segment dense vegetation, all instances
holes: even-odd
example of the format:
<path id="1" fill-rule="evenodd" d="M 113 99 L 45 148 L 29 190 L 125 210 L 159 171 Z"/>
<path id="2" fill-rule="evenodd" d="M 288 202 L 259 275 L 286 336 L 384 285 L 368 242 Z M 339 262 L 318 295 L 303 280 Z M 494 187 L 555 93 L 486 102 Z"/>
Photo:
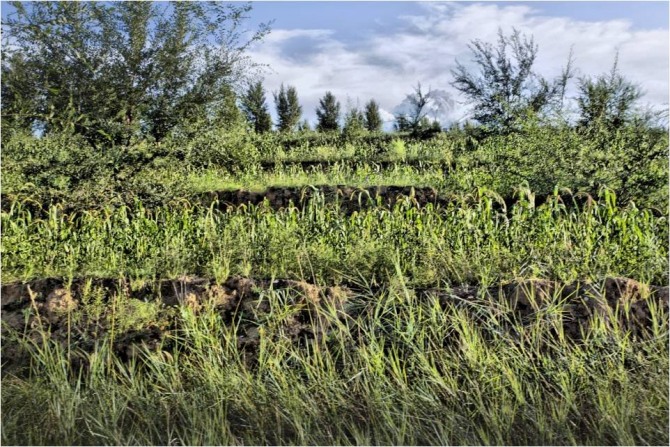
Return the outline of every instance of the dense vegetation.
<path id="1" fill-rule="evenodd" d="M 566 281 L 578 279 L 597 279 L 610 275 L 631 277 L 655 284 L 663 284 L 668 270 L 667 219 L 633 207 L 622 209 L 615 205 L 613 194 L 606 191 L 598 203 L 591 203 L 579 211 L 555 198 L 540 207 L 530 206 L 523 198 L 506 214 L 494 210 L 495 199 L 484 196 L 473 202 L 463 201 L 445 209 L 418 208 L 409 200 L 389 210 L 378 207 L 345 216 L 334 206 L 323 205 L 316 196 L 305 209 L 290 208 L 276 212 L 266 207 L 243 207 L 227 212 L 185 204 L 166 206 L 149 210 L 140 205 L 64 214 L 55 206 L 50 208 L 47 216 L 37 219 L 17 205 L 3 215 L 4 240 L 3 273 L 6 278 L 73 277 L 79 276 L 114 277 L 121 272 L 137 279 L 166 278 L 194 275 L 224 279 L 231 275 L 308 279 L 312 282 L 338 285 L 353 272 L 376 284 L 397 268 L 411 285 L 462 284 L 493 284 L 520 277 L 536 277 Z"/>
<path id="2" fill-rule="evenodd" d="M 153 204 L 180 197 L 189 198 L 195 190 L 207 188 L 207 179 L 218 179 L 210 188 L 222 188 L 222 182 L 250 187 L 295 184 L 317 177 L 328 183 L 351 182 L 362 184 L 371 178 L 385 178 L 389 169 L 397 172 L 387 174 L 401 183 L 435 187 L 454 194 L 472 194 L 479 188 L 488 188 L 505 197 L 511 197 L 519 186 L 526 185 L 538 196 L 548 196 L 557 188 L 597 196 L 604 187 L 614 190 L 621 204 L 632 202 L 667 214 L 667 169 L 668 137 L 666 132 L 633 124 L 613 132 L 604 129 L 585 132 L 564 125 L 559 127 L 528 123 L 523 132 L 477 139 L 464 130 L 443 132 L 426 139 L 414 138 L 407 134 L 372 134 L 356 137 L 308 132 L 293 135 L 271 134 L 258 135 L 243 129 L 210 129 L 188 138 L 177 137 L 159 142 L 142 142 L 134 145 L 99 149 L 75 135 L 52 135 L 39 138 L 24 134 L 10 136 L 3 146 L 3 195 L 11 198 L 43 201 L 55 196 L 90 209 L 109 202 L 132 204 L 136 198 Z M 332 173 L 334 162 L 338 162 L 339 173 Z M 306 162 L 324 162 L 301 167 Z M 288 162 L 300 162 L 291 167 Z"/>
<path id="3" fill-rule="evenodd" d="M 297 87 L 287 84 L 274 93 L 275 124 L 258 69 L 245 55 L 249 45 L 260 43 L 269 29 L 266 24 L 248 35 L 241 32 L 251 6 L 221 3 L 53 2 L 14 5 L 16 13 L 2 23 L 13 45 L 2 44 L 2 442 L 10 444 L 668 444 L 668 129 L 662 114 L 640 111 L 641 91 L 613 67 L 609 73 L 577 79 L 576 115 L 567 112 L 565 91 L 575 72 L 571 58 L 558 78 L 548 81 L 532 70 L 538 49 L 530 36 L 500 33 L 498 43 L 472 42 L 474 72 L 457 63 L 452 84 L 472 103 L 472 121 L 447 127 L 430 112 L 454 107 L 446 91 L 416 87 L 396 110 L 394 131 L 384 131 L 377 101 L 345 110 L 330 91 L 321 98 L 315 124 L 304 121 Z M 254 204 L 243 201 L 249 189 L 265 200 Z M 223 203 L 219 197 L 237 197 L 237 203 Z"/>

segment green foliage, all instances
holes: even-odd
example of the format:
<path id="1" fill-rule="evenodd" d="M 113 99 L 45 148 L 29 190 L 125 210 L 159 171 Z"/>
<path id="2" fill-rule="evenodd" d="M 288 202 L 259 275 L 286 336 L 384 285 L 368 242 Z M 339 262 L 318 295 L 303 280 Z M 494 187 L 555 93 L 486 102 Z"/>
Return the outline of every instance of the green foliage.
<path id="1" fill-rule="evenodd" d="M 254 145 L 251 136 L 242 127 L 234 131 L 230 131 L 223 129 L 211 129 L 198 135 L 188 143 L 185 160 L 188 165 L 196 168 L 214 166 L 221 166 L 233 170 L 244 170 L 251 169 L 253 165 L 259 161 L 260 155 L 258 148 Z"/>
<path id="2" fill-rule="evenodd" d="M 642 94 L 640 89 L 622 76 L 618 70 L 618 55 L 609 74 L 601 75 L 596 78 L 584 77 L 579 80 L 579 95 L 577 99 L 580 114 L 579 125 L 585 128 L 601 126 L 610 131 L 614 131 L 631 121 L 634 111 L 633 107 Z"/>
<path id="3" fill-rule="evenodd" d="M 648 339 L 640 340 L 612 322 L 592 318 L 583 344 L 565 341 L 558 295 L 521 323 L 506 316 L 505 303 L 477 295 L 451 305 L 432 295 L 451 296 L 453 286 L 498 286 L 523 277 L 572 282 L 614 276 L 634 277 L 643 285 L 668 283 L 668 132 L 632 110 L 640 92 L 617 72 L 580 82 L 582 122 L 576 127 L 543 116 L 559 106 L 571 71 L 570 62 L 560 78 L 550 83 L 531 72 L 538 47 L 518 33 L 499 37 L 498 48 L 476 40 L 472 45 L 479 76 L 457 66 L 455 85 L 473 101 L 479 126 L 453 126 L 446 132 L 430 117 L 451 104 L 441 91 L 415 89 L 397 112 L 399 133 L 384 134 L 377 103 L 350 109 L 339 134 L 339 104 L 329 91 L 321 101 L 317 134 L 303 121 L 295 87 L 282 87 L 274 95 L 280 131 L 273 134 L 262 83 L 249 84 L 240 102 L 249 125 L 245 125 L 234 91 L 250 72 L 244 51 L 268 31 L 264 25 L 245 42 L 239 30 L 251 6 L 216 3 L 39 3 L 14 5 L 19 13 L 6 22 L 13 43 L 2 60 L 2 282 L 40 278 L 131 278 L 133 284 L 194 275 L 223 281 L 233 275 L 293 279 L 323 285 L 357 287 L 342 309 L 323 307 L 306 321 L 304 304 L 296 305 L 286 291 L 258 290 L 259 301 L 235 309 L 167 307 L 158 300 L 139 301 L 122 287 L 112 296 L 86 282 L 77 309 L 61 311 L 68 329 L 44 326 L 31 290 L 24 331 L 12 329 L 13 303 L 3 304 L 2 442 L 8 444 L 368 444 L 667 444 L 667 394 L 668 361 L 667 314 L 654 315 Z M 415 188 L 390 207 L 368 190 L 341 188 L 362 206 L 354 210 L 317 192 L 306 202 L 274 210 L 269 204 L 232 206 L 209 199 L 212 189 L 264 189 L 275 185 L 313 189 L 312 185 L 431 186 L 440 197 L 437 205 Z M 159 326 L 164 339 L 154 350 L 138 344 L 117 356 L 119 336 L 140 337 Z M 26 353 L 25 371 L 7 372 L 4 354 Z M 249 350 L 249 321 L 257 325 L 258 343 Z"/>
<path id="4" fill-rule="evenodd" d="M 364 115 L 365 125 L 366 129 L 370 132 L 380 132 L 382 129 L 383 122 L 381 118 L 378 105 L 375 100 L 370 100 L 365 107 Z"/>
<path id="5" fill-rule="evenodd" d="M 129 146 L 112 147 L 102 151 L 90 145 L 82 135 L 52 134 L 38 139 L 31 135 L 13 134 L 3 145 L 3 194 L 5 198 L 22 200 L 26 198 L 46 204 L 53 200 L 68 204 L 68 208 L 79 209 L 97 208 L 110 203 L 132 203 L 139 198 L 149 204 L 165 203 L 176 195 L 183 194 L 184 175 L 175 175 L 179 161 L 172 153 L 171 148 L 164 144 L 142 142 Z"/>
<path id="6" fill-rule="evenodd" d="M 388 169 L 376 169 L 380 174 L 370 177 L 385 185 L 394 180 L 407 185 L 414 179 L 422 185 L 434 187 L 446 194 L 467 194 L 479 187 L 489 188 L 509 199 L 519 185 L 528 185 L 539 197 L 552 194 L 556 187 L 596 196 L 604 186 L 614 190 L 622 203 L 633 202 L 645 208 L 667 209 L 668 141 L 666 132 L 648 127 L 644 122 L 635 121 L 613 132 L 603 127 L 583 131 L 564 124 L 556 125 L 529 120 L 514 134 L 470 137 L 471 130 L 454 129 L 432 135 L 380 134 L 362 133 L 356 136 L 346 134 L 309 132 L 255 134 L 241 126 L 213 128 L 207 124 L 183 134 L 176 134 L 158 143 L 144 142 L 101 150 L 93 147 L 77 135 L 53 134 L 42 139 L 19 132 L 4 137 L 3 154 L 3 192 L 12 196 L 53 196 L 72 203 L 97 205 L 106 201 L 132 203 L 136 196 L 152 203 L 189 193 L 189 184 L 197 184 L 200 191 L 209 182 L 196 179 L 214 173 L 221 177 L 215 184 L 244 185 L 272 185 L 275 179 L 285 184 L 349 182 L 353 185 L 370 184 L 353 173 L 378 163 L 399 162 L 411 164 L 405 174 L 398 176 Z M 322 169 L 319 165 L 297 170 L 289 166 L 284 169 L 281 163 L 316 163 L 341 162 L 346 169 Z M 422 176 L 419 171 L 433 165 L 442 171 L 441 176 L 428 171 Z M 259 171 L 261 163 L 266 172 Z M 277 173 L 267 172 L 270 167 Z"/>
<path id="7" fill-rule="evenodd" d="M 475 39 L 469 47 L 473 54 L 473 61 L 478 67 L 478 73 L 471 72 L 458 61 L 456 69 L 451 71 L 454 78 L 452 85 L 466 96 L 473 105 L 473 118 L 494 133 L 507 133 L 517 129 L 518 122 L 526 117 L 543 113 L 551 106 L 562 103 L 567 83 L 572 75 L 571 58 L 559 78 L 550 82 L 531 71 L 537 55 L 538 48 L 533 39 L 523 35 L 515 29 L 510 36 L 506 36 L 499 30 L 498 43 L 495 49 L 492 44 Z M 512 54 L 508 55 L 510 49 Z"/>
<path id="8" fill-rule="evenodd" d="M 365 117 L 364 113 L 356 107 L 352 107 L 347 113 L 344 119 L 343 134 L 347 139 L 355 140 L 359 136 L 366 132 L 366 128 Z"/>
<path id="9" fill-rule="evenodd" d="M 263 88 L 262 82 L 259 81 L 253 84 L 250 84 L 241 99 L 242 107 L 248 121 L 253 127 L 256 133 L 265 133 L 271 131 L 272 125 L 271 117 L 268 111 L 265 94 Z"/>
<path id="10" fill-rule="evenodd" d="M 84 207 L 111 201 L 132 204 L 136 196 L 152 203 L 188 194 L 189 184 L 197 184 L 199 192 L 209 181 L 198 180 L 198 176 L 220 175 L 214 184 L 245 185 L 273 185 L 276 179 L 284 184 L 349 182 L 353 185 L 371 185 L 353 173 L 378 163 L 399 162 L 411 164 L 408 171 L 400 177 L 385 168 L 376 168 L 379 174 L 372 177 L 385 186 L 394 180 L 409 185 L 413 179 L 422 185 L 436 188 L 445 194 L 467 194 L 479 187 L 489 188 L 509 199 L 519 185 L 527 185 L 540 197 L 552 194 L 555 188 L 596 196 L 604 186 L 614 190 L 622 203 L 629 202 L 667 214 L 668 135 L 637 120 L 613 132 L 603 127 L 582 131 L 563 124 L 557 125 L 528 120 L 515 134 L 470 137 L 471 130 L 453 129 L 430 136 L 361 133 L 357 136 L 333 133 L 253 133 L 241 126 L 212 128 L 206 124 L 158 143 L 144 142 L 102 150 L 94 148 L 80 137 L 53 134 L 42 139 L 19 132 L 4 137 L 3 156 L 3 192 L 13 197 L 52 197 Z M 282 163 L 312 163 L 341 162 L 344 169 L 322 169 L 317 165 L 297 170 Z M 421 170 L 433 165 L 443 173 L 439 176 L 428 170 L 423 176 Z M 261 163 L 266 171 L 259 171 Z"/>
<path id="11" fill-rule="evenodd" d="M 397 139 L 392 141 L 388 151 L 388 155 L 390 159 L 394 160 L 405 161 L 407 153 L 406 146 L 404 140 Z"/>
<path id="12" fill-rule="evenodd" d="M 243 115 L 237 104 L 237 96 L 233 89 L 228 86 L 223 88 L 221 101 L 217 106 L 210 117 L 204 117 L 200 123 L 200 127 L 207 129 L 212 128 L 234 129 L 240 127 L 244 121 Z M 195 119 L 188 124 L 191 125 L 197 121 Z M 186 129 L 186 132 L 192 132 L 192 129 Z"/>
<path id="13" fill-rule="evenodd" d="M 178 329 L 167 334 L 156 350 L 136 344 L 133 356 L 125 362 L 108 347 L 114 342 L 110 335 L 98 339 L 90 353 L 71 352 L 49 338 L 48 327 L 13 335 L 12 342 L 26 353 L 30 361 L 28 375 L 2 377 L 3 444 L 12 445 L 172 445 L 492 445 L 668 445 L 667 416 L 668 337 L 666 320 L 648 339 L 634 340 L 616 324 L 608 331 L 589 329 L 587 342 L 575 344 L 556 334 L 565 317 L 551 303 L 530 316 L 527 326 L 505 316 L 504 306 L 476 297 L 457 305 L 442 306 L 438 297 L 423 297 L 403 284 L 401 275 L 388 275 L 389 287 L 379 292 L 364 290 L 347 305 L 363 309 L 356 317 L 341 318 L 341 311 L 322 308 L 314 316 L 331 334 L 292 344 L 285 328 L 301 311 L 282 290 L 262 290 L 262 300 L 271 309 L 258 327 L 257 353 L 252 355 L 239 344 L 246 334 L 239 324 L 228 324 L 220 310 L 207 306 L 197 314 L 184 306 L 165 311 Z M 76 355 L 87 367 L 80 370 L 70 359 Z"/>
<path id="14" fill-rule="evenodd" d="M 33 95 L 34 88 L 31 81 L 29 64 L 21 54 L 9 54 L 3 49 L 4 56 L 2 66 L 2 81 L 1 85 L 2 97 L 2 128 L 3 140 L 14 131 L 31 132 L 34 127 L 39 125 L 39 116 L 36 112 L 37 108 L 36 99 Z"/>
<path id="15" fill-rule="evenodd" d="M 302 108 L 299 104 L 297 93 L 297 90 L 292 86 L 284 87 L 282 82 L 279 93 L 275 92 L 274 95 L 278 119 L 277 127 L 280 132 L 290 132 L 294 131 L 300 120 L 302 112 Z"/>
<path id="16" fill-rule="evenodd" d="M 24 134 L 13 134 L 3 145 L 3 185 L 5 189 L 16 193 L 42 191 L 48 193 L 65 193 L 82 184 L 103 181 L 112 174 L 111 164 L 112 160 L 109 153 L 102 154 L 81 136 L 61 133 L 49 135 L 40 139 Z"/>
<path id="17" fill-rule="evenodd" d="M 321 132 L 335 132 L 339 130 L 340 126 L 339 122 L 340 116 L 340 104 L 329 90 L 319 101 L 319 106 L 316 110 L 317 120 L 318 118 L 317 130 Z"/>
<path id="18" fill-rule="evenodd" d="M 252 6 L 217 3 L 172 3 L 169 8 L 150 2 L 99 3 L 95 2 L 40 2 L 28 4 L 15 2 L 16 14 L 2 21 L 13 44 L 5 49 L 10 57 L 3 57 L 3 122 L 24 128 L 40 127 L 45 133 L 67 131 L 83 135 L 92 143 L 130 144 L 132 138 L 149 136 L 161 141 L 178 125 L 215 117 L 228 100 L 231 85 L 241 80 L 252 65 L 244 54 L 249 45 L 263 38 L 270 28 L 263 24 L 248 40 L 242 40 L 239 30 Z"/>
<path id="19" fill-rule="evenodd" d="M 632 201 L 643 207 L 654 207 L 660 210 L 667 210 L 668 144 L 667 134 L 643 126 L 631 125 L 614 132 L 603 129 L 598 133 L 575 130 L 566 125 L 549 125 L 529 120 L 513 134 L 488 136 L 475 140 L 467 137 L 455 145 L 453 170 L 446 179 L 445 189 L 459 191 L 484 186 L 508 198 L 520 184 L 526 184 L 540 196 L 550 195 L 556 187 L 578 192 L 597 195 L 604 186 L 614 190 L 624 203 Z"/>
<path id="20" fill-rule="evenodd" d="M 410 198 L 391 209 L 376 206 L 346 216 L 336 204 L 324 205 L 316 197 L 303 209 L 291 207 L 277 212 L 266 206 L 244 206 L 224 212 L 196 205 L 169 205 L 146 208 L 137 203 L 132 206 L 73 213 L 63 212 L 61 207 L 50 207 L 45 217 L 33 216 L 29 209 L 18 203 L 2 214 L 3 236 L 3 278 L 51 277 L 69 274 L 111 276 L 122 271 L 135 278 L 171 278 L 186 274 L 212 276 L 223 257 L 230 261 L 230 274 L 255 275 L 266 277 L 300 278 L 307 268 L 314 282 L 337 284 L 344 280 L 348 271 L 357 271 L 370 281 L 381 281 L 385 273 L 395 271 L 392 254 L 399 255 L 398 267 L 408 282 L 415 285 L 456 284 L 491 284 L 519 277 L 537 277 L 567 281 L 578 279 L 596 279 L 608 275 L 631 277 L 658 284 L 664 283 L 668 270 L 667 217 L 657 217 L 647 210 L 616 205 L 612 192 L 604 190 L 600 200 L 577 206 L 570 197 L 551 196 L 547 203 L 535 204 L 527 199 L 528 191 L 510 208 L 495 195 L 482 190 L 478 195 L 463 198 L 440 210 L 432 206 L 416 207 Z M 368 201 L 364 193 L 359 200 Z"/>

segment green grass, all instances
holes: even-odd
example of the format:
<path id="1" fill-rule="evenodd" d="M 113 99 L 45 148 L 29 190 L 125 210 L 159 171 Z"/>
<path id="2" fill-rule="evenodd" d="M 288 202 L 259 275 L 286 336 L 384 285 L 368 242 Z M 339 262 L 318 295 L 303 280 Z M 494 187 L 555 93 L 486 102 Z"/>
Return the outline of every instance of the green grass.
<path id="1" fill-rule="evenodd" d="M 309 169 L 303 169 L 297 166 L 279 167 L 271 171 L 253 170 L 246 170 L 240 173 L 232 173 L 227 170 L 214 168 L 193 171 L 187 175 L 185 188 L 189 191 L 194 193 L 211 191 L 244 189 L 254 191 L 262 191 L 270 187 L 300 187 L 310 185 L 332 184 L 360 187 L 393 185 L 398 186 L 429 186 L 440 187 L 444 182 L 446 173 L 444 168 L 432 166 L 420 168 L 398 164 L 391 168 L 383 169 L 373 164 L 364 164 L 356 166 L 351 166 L 344 163 L 337 163 L 327 167 L 316 166 Z"/>
<path id="2" fill-rule="evenodd" d="M 393 137 L 379 135 L 376 139 L 373 135 L 368 135 L 368 143 L 363 135 L 349 140 L 336 137 L 313 134 L 301 143 L 299 139 L 291 144 L 289 149 L 281 145 L 279 141 L 264 141 L 261 137 L 259 142 L 262 147 L 260 159 L 265 162 L 298 162 L 307 160 L 316 161 L 343 161 L 354 162 L 395 161 L 399 162 L 412 161 L 423 161 L 449 163 L 453 160 L 454 151 L 458 146 L 459 137 L 453 138 L 442 135 L 437 136 L 427 141 L 407 141 L 407 135 L 397 135 Z M 313 141 L 308 140 L 313 137 Z"/>
<path id="3" fill-rule="evenodd" d="M 326 337 L 294 342 L 285 330 L 297 311 L 280 291 L 262 290 L 271 308 L 258 323 L 259 346 L 249 352 L 238 343 L 249 320 L 231 319 L 209 305 L 197 313 L 187 307 L 163 308 L 157 299 L 144 302 L 119 294 L 107 298 L 92 290 L 67 317 L 67 337 L 60 340 L 44 320 L 17 333 L 3 329 L 2 350 L 26 352 L 25 369 L 2 370 L 2 443 L 38 445 L 117 444 L 168 445 L 185 444 L 366 444 L 469 444 L 668 444 L 668 315 L 659 315 L 650 333 L 639 339 L 619 328 L 595 322 L 581 343 L 564 338 L 559 324 L 566 316 L 548 304 L 522 325 L 501 312 L 501 303 L 478 301 L 444 309 L 436 299 L 417 298 L 413 288 L 470 284 L 487 287 L 522 278 L 541 278 L 566 282 L 624 275 L 646 284 L 668 284 L 668 215 L 629 203 L 621 206 L 609 189 L 582 208 L 555 196 L 548 203 L 533 207 L 528 189 L 519 189 L 519 202 L 507 211 L 501 197 L 481 186 L 493 186 L 504 195 L 528 178 L 544 193 L 573 175 L 561 166 L 572 163 L 570 156 L 544 163 L 540 153 L 519 162 L 527 151 L 525 139 L 503 157 L 488 146 L 473 154 L 460 153 L 455 173 L 434 165 L 411 167 L 401 163 L 422 156 L 414 145 L 390 141 L 384 154 L 399 164 L 380 169 L 365 154 L 336 152 L 342 148 L 301 148 L 280 160 L 303 159 L 311 152 L 324 161 L 342 158 L 350 161 L 308 169 L 278 165 L 267 172 L 242 148 L 244 163 L 232 169 L 204 165 L 173 168 L 169 161 L 110 183 L 87 179 L 74 196 L 98 203 L 112 185 L 126 189 L 132 205 L 66 213 L 63 205 L 48 206 L 43 217 L 31 214 L 29 205 L 14 201 L 2 214 L 2 282 L 43 278 L 129 278 L 135 284 L 195 274 L 221 282 L 233 275 L 296 279 L 326 285 L 356 282 L 370 285 L 350 302 L 359 312 L 349 317 L 326 306 L 319 318 L 331 327 Z M 356 187 L 390 185 L 433 186 L 444 192 L 478 191 L 458 197 L 448 208 L 418 207 L 409 199 L 392 209 L 375 206 L 348 215 L 318 195 L 305 207 L 276 211 L 267 206 L 243 206 L 225 211 L 188 202 L 182 197 L 212 190 L 237 189 L 263 190 L 271 186 L 303 186 L 314 184 L 345 184 Z M 159 324 L 172 326 L 157 351 L 139 346 L 128 360 L 110 350 L 126 334 Z M 29 169 L 9 183 L 23 189 Z M 88 336 L 82 344 L 81 325 L 90 325 Z M 647 193 L 631 189 L 635 203 Z M 138 190 L 155 201 L 142 204 Z M 84 359 L 85 369 L 78 369 L 72 359 Z M 668 201 L 665 192 L 648 203 Z M 46 191 L 42 181 L 33 191 Z"/>
<path id="4" fill-rule="evenodd" d="M 53 205 L 44 218 L 34 218 L 27 209 L 18 204 L 2 214 L 2 255 L 3 281 L 44 277 L 109 277 L 128 276 L 139 279 L 174 278 L 185 274 L 226 279 L 231 274 L 262 277 L 309 278 L 314 282 L 340 284 L 347 272 L 357 271 L 371 282 L 382 281 L 398 262 L 403 274 L 415 285 L 458 284 L 493 284 L 510 279 L 535 277 L 565 281 L 601 278 L 607 276 L 624 276 L 656 284 L 665 284 L 668 273 L 668 219 L 634 207 L 618 207 L 612 194 L 606 191 L 601 200 L 581 209 L 566 206 L 557 198 L 535 208 L 522 198 L 510 211 L 495 211 L 495 196 L 482 192 L 481 197 L 457 202 L 446 208 L 416 207 L 408 200 L 391 210 L 374 207 L 347 216 L 316 198 L 304 209 L 291 208 L 279 211 L 263 206 L 244 206 L 225 212 L 186 203 L 147 209 L 140 205 L 66 214 Z"/>
<path id="5" fill-rule="evenodd" d="M 177 135 L 160 142 L 142 141 L 126 146 L 95 148 L 81 138 L 66 134 L 52 134 L 40 139 L 28 134 L 12 134 L 3 143 L 3 193 L 11 197 L 47 199 L 51 197 L 88 209 L 110 202 L 132 204 L 137 197 L 147 203 L 164 203 L 174 197 L 184 198 L 203 191 L 241 188 L 259 190 L 271 186 L 301 186 L 309 184 L 348 184 L 352 186 L 399 185 L 432 186 L 451 194 L 466 194 L 481 188 L 492 189 L 504 197 L 511 197 L 518 185 L 525 185 L 540 196 L 550 195 L 556 187 L 596 195 L 604 186 L 616 192 L 621 203 L 633 202 L 642 208 L 655 209 L 667 216 L 668 141 L 667 132 L 633 126 L 614 132 L 592 133 L 569 127 L 527 123 L 522 132 L 485 137 L 454 129 L 421 141 L 398 134 L 361 135 L 355 138 L 345 138 L 335 134 L 259 134 L 221 128 L 181 136 Z M 303 162 L 332 163 L 331 167 L 298 169 L 290 164 Z"/>
<path id="6" fill-rule="evenodd" d="M 109 338 L 100 339 L 93 351 L 83 355 L 89 367 L 83 373 L 70 365 L 68 351 L 37 330 L 32 337 L 16 334 L 16 343 L 31 354 L 28 375 L 2 377 L 2 444 L 45 445 L 115 444 L 168 445 L 290 444 L 311 445 L 413 445 L 418 444 L 517 445 L 668 444 L 668 318 L 644 339 L 634 339 L 624 332 L 595 324 L 583 343 L 575 343 L 556 335 L 562 316 L 547 305 L 527 326 L 505 318 L 498 303 L 442 308 L 435 299 L 418 299 L 398 277 L 386 279 L 393 286 L 378 294 L 364 293 L 354 299 L 361 309 L 359 318 L 341 319 L 333 308 L 323 308 L 319 315 L 331 328 L 330 335 L 300 344 L 292 343 L 282 330 L 294 311 L 278 291 L 264 291 L 271 309 L 260 327 L 259 346 L 251 358 L 238 346 L 239 326 L 225 323 L 220 313 L 208 306 L 198 316 L 186 307 L 178 308 L 178 328 L 168 338 L 173 347 L 167 351 L 141 349 L 126 363 L 109 352 Z M 500 331 L 506 321 L 514 330 Z"/>
<path id="7" fill-rule="evenodd" d="M 497 286 L 517 279 L 536 278 L 567 282 L 624 275 L 646 285 L 668 285 L 668 131 L 633 123 L 615 131 L 528 120 L 517 133 L 487 136 L 478 128 L 452 129 L 422 140 L 401 133 L 348 136 L 310 132 L 253 134 L 246 129 L 218 127 L 173 134 L 160 141 L 137 141 L 124 145 L 95 146 L 77 134 L 52 132 L 38 138 L 29 132 L 3 133 L 1 282 L 59 277 L 68 285 L 74 277 L 90 280 L 75 309 L 65 306 L 59 325 L 53 322 L 45 295 L 22 310 L 3 305 L 2 347 L 3 351 L 1 441 L 5 444 L 140 444 L 144 445 L 217 444 L 469 444 L 668 444 L 668 315 L 659 313 L 643 336 L 596 317 L 580 342 L 566 338 L 560 322 L 571 321 L 555 301 L 535 310 L 523 325 L 500 304 L 482 296 L 450 307 L 414 292 L 428 286 L 447 294 L 453 285 Z M 270 306 L 267 312 L 253 308 L 233 316 L 208 304 L 198 312 L 186 306 L 166 308 L 157 296 L 145 296 L 146 301 L 92 287 L 95 278 L 126 278 L 132 287 L 191 274 L 221 283 L 233 275 L 267 279 L 288 278 L 325 286 L 356 283 L 360 294 L 350 299 L 348 313 L 326 306 L 312 322 L 329 326 L 326 336 L 308 339 L 290 331 L 299 311 L 282 290 L 257 290 Z M 430 186 L 456 199 L 447 208 L 419 207 L 409 199 L 392 209 L 376 205 L 350 214 L 317 194 L 307 206 L 276 211 L 265 205 L 219 210 L 220 204 L 202 205 L 200 196 L 209 191 L 338 184 L 353 186 Z M 128 359 L 117 348 L 130 335 L 157 327 L 167 331 L 158 349 L 137 345 Z M 249 348 L 241 342 L 250 325 L 258 330 L 258 346 Z M 548 203 L 534 207 L 530 190 L 543 198 L 555 192 Z M 582 207 L 554 191 L 574 192 Z M 503 201 L 518 193 L 519 202 L 507 210 Z M 16 353 L 27 355 L 18 367 L 10 361 Z"/>

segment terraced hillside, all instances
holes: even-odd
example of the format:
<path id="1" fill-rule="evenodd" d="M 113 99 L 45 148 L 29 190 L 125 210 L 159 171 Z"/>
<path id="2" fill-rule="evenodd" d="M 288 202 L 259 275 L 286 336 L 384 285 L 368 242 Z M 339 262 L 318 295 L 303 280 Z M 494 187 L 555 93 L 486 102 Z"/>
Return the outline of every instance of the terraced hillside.
<path id="1" fill-rule="evenodd" d="M 174 443 L 365 443 L 440 444 L 463 443 L 662 443 L 667 441 L 667 394 L 661 393 L 668 374 L 668 226 L 665 214 L 631 204 L 620 205 L 610 189 L 597 196 L 560 191 L 539 198 L 524 187 L 508 198 L 484 188 L 469 194 L 449 194 L 440 183 L 413 186 L 373 185 L 270 186 L 263 190 L 193 191 L 191 196 L 152 204 L 112 202 L 88 209 L 66 198 L 53 201 L 4 198 L 2 217 L 2 325 L 3 407 L 14 409 L 2 418 L 7 440 L 33 443 Z M 421 169 L 399 165 L 392 169 L 419 174 Z M 41 419 L 40 431 L 26 422 Z"/>
<path id="2" fill-rule="evenodd" d="M 393 2 L 265 5 L 261 2 L 91 2 L 2 2 L 0 253 L 0 445 L 670 445 L 669 137 L 663 68 L 663 45 L 646 45 L 668 31 L 646 21 L 660 10 L 650 1 L 590 12 L 581 21 L 580 3 L 544 9 L 502 5 L 424 5 Z M 582 39 L 573 49 L 567 39 L 553 39 L 552 57 L 539 58 L 535 38 L 517 30 L 485 29 L 487 17 L 512 17 L 522 29 L 548 30 L 541 42 L 563 30 L 575 29 Z M 265 43 L 273 21 L 249 20 L 254 6 L 278 16 L 276 37 Z M 614 61 L 603 75 L 573 66 L 586 57 L 591 68 Z M 619 71 L 632 64 L 641 87 Z M 552 67 L 563 44 L 566 60 Z M 459 51 L 453 45 L 477 37 Z"/>

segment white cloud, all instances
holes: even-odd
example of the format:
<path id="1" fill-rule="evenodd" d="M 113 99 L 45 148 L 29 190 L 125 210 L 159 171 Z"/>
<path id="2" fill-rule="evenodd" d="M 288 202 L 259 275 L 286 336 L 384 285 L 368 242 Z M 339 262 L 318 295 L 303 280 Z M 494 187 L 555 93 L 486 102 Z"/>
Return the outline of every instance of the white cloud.
<path id="1" fill-rule="evenodd" d="M 428 88 L 443 89 L 452 94 L 458 103 L 449 116 L 450 120 L 462 119 L 466 112 L 458 93 L 450 85 L 456 58 L 467 67 L 470 62 L 471 54 L 467 46 L 474 38 L 495 43 L 499 26 L 506 34 L 514 27 L 527 34 L 532 34 L 539 47 L 535 70 L 548 78 L 557 75 L 565 64 L 572 46 L 578 75 L 597 75 L 608 71 L 618 49 L 620 71 L 630 80 L 640 85 L 646 93 L 642 100 L 656 106 L 668 106 L 668 76 L 669 33 L 667 29 L 635 30 L 628 21 L 620 20 L 589 22 L 560 17 L 543 16 L 531 6 L 523 5 L 424 3 L 421 14 L 401 18 L 403 25 L 396 29 L 388 29 L 353 44 L 338 40 L 331 30 L 317 29 L 273 30 L 266 40 L 254 49 L 251 55 L 256 62 L 267 64 L 273 69 L 266 75 L 265 86 L 270 91 L 277 91 L 281 82 L 296 86 L 305 116 L 313 122 L 318 101 L 327 90 L 332 91 L 345 107 L 348 98 L 363 104 L 373 97 L 379 103 L 385 120 L 392 121 L 391 111 L 410 93 L 417 82 Z"/>

